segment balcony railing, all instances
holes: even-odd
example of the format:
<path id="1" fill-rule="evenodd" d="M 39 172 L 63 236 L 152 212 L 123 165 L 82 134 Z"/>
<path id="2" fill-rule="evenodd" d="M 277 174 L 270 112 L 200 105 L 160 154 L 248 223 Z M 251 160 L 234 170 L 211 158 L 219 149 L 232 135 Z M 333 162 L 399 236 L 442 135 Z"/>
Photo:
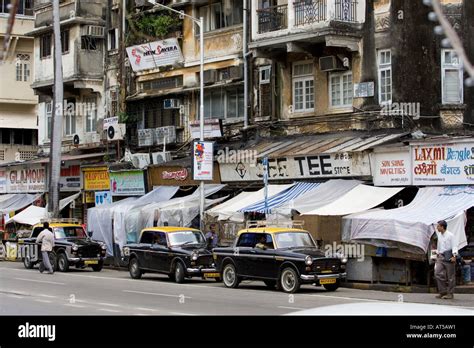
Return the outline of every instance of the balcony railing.
<path id="1" fill-rule="evenodd" d="M 328 19 L 350 22 L 356 22 L 357 18 L 357 0 L 300 0 L 295 2 L 294 1 L 295 21 L 295 26 L 302 26 L 325 21 Z M 330 5 L 334 5 L 328 7 L 328 1 Z"/>
<path id="2" fill-rule="evenodd" d="M 288 5 L 286 4 L 284 5 L 273 6 L 266 8 L 257 10 L 258 20 L 258 31 L 260 34 L 263 33 L 287 29 L 288 25 Z"/>

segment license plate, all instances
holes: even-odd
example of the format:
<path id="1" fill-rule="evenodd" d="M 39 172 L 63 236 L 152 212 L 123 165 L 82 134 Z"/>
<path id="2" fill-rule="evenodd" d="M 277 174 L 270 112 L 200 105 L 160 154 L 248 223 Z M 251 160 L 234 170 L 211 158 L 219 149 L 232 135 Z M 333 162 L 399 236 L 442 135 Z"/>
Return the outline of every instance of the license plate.
<path id="1" fill-rule="evenodd" d="M 321 285 L 328 284 L 332 284 L 336 283 L 336 279 L 334 278 L 328 278 L 326 279 L 320 279 L 320 283 Z"/>
<path id="2" fill-rule="evenodd" d="M 87 265 L 94 265 L 98 264 L 98 261 L 96 260 L 92 260 L 94 261 L 85 261 L 84 264 Z"/>
<path id="3" fill-rule="evenodd" d="M 219 278 L 220 276 L 220 274 L 218 273 L 205 273 L 204 276 L 206 278 Z"/>

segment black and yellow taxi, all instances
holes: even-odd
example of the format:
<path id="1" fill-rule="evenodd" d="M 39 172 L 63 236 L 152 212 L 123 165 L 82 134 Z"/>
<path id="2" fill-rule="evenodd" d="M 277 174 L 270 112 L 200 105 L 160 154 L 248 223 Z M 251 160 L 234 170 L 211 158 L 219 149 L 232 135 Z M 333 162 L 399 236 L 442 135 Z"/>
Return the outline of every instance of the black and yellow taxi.
<path id="1" fill-rule="evenodd" d="M 92 240 L 86 233 L 82 225 L 76 219 L 58 219 L 54 220 L 49 220 L 49 226 L 53 233 L 55 238 L 55 243 L 52 254 L 50 252 L 50 261 L 54 269 L 63 272 L 67 272 L 72 265 L 78 268 L 82 268 L 91 267 L 94 271 L 98 272 L 102 270 L 106 253 L 106 247 L 104 243 Z M 36 239 L 43 229 L 43 222 L 33 226 L 30 236 L 19 240 L 19 245 L 21 249 L 22 259 L 25 268 L 30 269 L 42 261 L 40 249 L 40 245 L 36 243 Z"/>
<path id="2" fill-rule="evenodd" d="M 329 291 L 335 291 L 340 285 L 341 280 L 346 277 L 345 266 L 347 259 L 343 256 L 326 256 L 324 252 L 318 248 L 311 235 L 308 231 L 296 228 L 268 227 L 259 227 L 255 228 L 249 228 L 239 231 L 233 245 L 229 247 L 213 248 L 213 255 L 217 269 L 220 273 L 225 286 L 231 288 L 236 288 L 242 280 L 261 280 L 270 288 L 277 288 L 289 293 L 297 292 L 302 284 L 312 284 L 322 286 Z"/>
<path id="3" fill-rule="evenodd" d="M 147 228 L 141 231 L 139 242 L 126 244 L 123 248 L 123 261 L 128 264 L 130 275 L 133 279 L 138 279 L 145 273 L 158 273 L 167 274 L 169 278 L 181 284 L 186 278 L 198 277 L 219 279 L 219 274 L 215 268 L 212 256 L 212 252 L 208 250 L 206 238 L 201 231 L 193 228 L 164 226 L 165 227 L 157 227 Z"/>

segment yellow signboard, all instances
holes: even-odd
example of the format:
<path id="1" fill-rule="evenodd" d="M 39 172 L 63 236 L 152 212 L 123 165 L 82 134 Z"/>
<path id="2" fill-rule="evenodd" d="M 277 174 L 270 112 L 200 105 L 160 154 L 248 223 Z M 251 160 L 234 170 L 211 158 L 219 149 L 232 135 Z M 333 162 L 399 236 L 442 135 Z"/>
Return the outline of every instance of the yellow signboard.
<path id="1" fill-rule="evenodd" d="M 95 193 L 91 191 L 89 192 L 84 192 L 84 198 L 83 203 L 95 203 Z"/>
<path id="2" fill-rule="evenodd" d="M 107 167 L 97 167 L 93 168 L 83 168 L 84 180 L 84 189 L 87 191 L 91 191 L 110 190 L 110 182 L 109 175 Z"/>

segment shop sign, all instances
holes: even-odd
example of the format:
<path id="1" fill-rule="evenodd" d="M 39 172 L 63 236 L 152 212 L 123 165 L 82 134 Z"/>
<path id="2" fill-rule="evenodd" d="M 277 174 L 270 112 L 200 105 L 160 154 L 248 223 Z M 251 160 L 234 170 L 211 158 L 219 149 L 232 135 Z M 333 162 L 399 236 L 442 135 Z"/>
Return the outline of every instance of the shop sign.
<path id="1" fill-rule="evenodd" d="M 125 171 L 109 172 L 110 180 L 110 184 L 111 192 L 113 196 L 140 196 L 145 194 L 145 185 L 143 171 L 139 170 L 129 170 Z"/>
<path id="2" fill-rule="evenodd" d="M 7 170 L 6 185 L 6 189 L 7 193 L 26 193 L 45 192 L 46 184 L 46 171 L 44 167 L 40 164 L 37 165 L 31 164 L 26 167 L 12 167 Z"/>
<path id="3" fill-rule="evenodd" d="M 294 179 L 314 179 L 330 177 L 346 177 L 371 176 L 369 156 L 366 152 L 358 152 L 356 153 L 336 153 L 316 155 L 272 158 L 268 159 L 268 181 Z M 240 162 L 238 163 L 220 163 L 219 165 L 222 182 L 255 181 L 263 181 L 264 173 L 262 162 L 258 160 L 257 164 Z"/>
<path id="4" fill-rule="evenodd" d="M 183 181 L 187 179 L 188 177 L 188 170 L 185 168 L 181 169 L 183 170 L 171 171 L 163 171 L 162 174 L 162 179 L 165 180 L 170 180 Z"/>
<path id="5" fill-rule="evenodd" d="M 371 155 L 371 160 L 373 180 L 376 186 L 398 186 L 411 185 L 412 181 L 410 153 L 408 148 L 404 151 L 376 152 Z"/>
<path id="6" fill-rule="evenodd" d="M 112 196 L 110 192 L 111 191 L 101 191 L 99 192 L 95 192 L 95 205 L 96 207 L 99 206 L 112 203 Z"/>
<path id="7" fill-rule="evenodd" d="M 95 203 L 95 193 L 92 191 L 86 191 L 84 192 L 83 203 Z"/>
<path id="8" fill-rule="evenodd" d="M 87 191 L 95 191 L 110 190 L 110 182 L 109 175 L 107 167 L 96 167 L 92 168 L 82 168 L 84 176 L 84 189 Z"/>
<path id="9" fill-rule="evenodd" d="M 474 142 L 467 143 L 451 143 L 431 145 L 420 145 L 412 146 L 412 163 L 413 185 L 457 185 L 474 184 Z"/>
<path id="10" fill-rule="evenodd" d="M 218 119 L 206 119 L 204 122 L 204 138 L 213 138 L 222 137 L 222 120 Z M 190 121 L 190 126 L 191 135 L 193 139 L 200 139 L 200 120 Z"/>
<path id="11" fill-rule="evenodd" d="M 76 192 L 82 190 L 82 181 L 81 170 L 79 160 L 74 162 L 66 162 L 66 164 L 61 167 L 60 174 L 60 191 L 63 192 L 72 192 L 70 191 Z"/>
<path id="12" fill-rule="evenodd" d="M 0 169 L 0 193 L 6 193 L 7 187 L 7 171 L 4 169 Z"/>
<path id="13" fill-rule="evenodd" d="M 128 47 L 126 49 L 132 68 L 135 72 L 144 70 L 153 69 L 164 66 L 174 65 L 184 60 L 180 47 L 176 38 L 170 38 L 165 40 L 152 42 L 134 46 Z"/>
<path id="14" fill-rule="evenodd" d="M 204 181 L 213 181 L 213 167 L 214 166 L 213 159 L 213 143 L 211 142 L 195 141 L 193 144 L 193 180 Z"/>

